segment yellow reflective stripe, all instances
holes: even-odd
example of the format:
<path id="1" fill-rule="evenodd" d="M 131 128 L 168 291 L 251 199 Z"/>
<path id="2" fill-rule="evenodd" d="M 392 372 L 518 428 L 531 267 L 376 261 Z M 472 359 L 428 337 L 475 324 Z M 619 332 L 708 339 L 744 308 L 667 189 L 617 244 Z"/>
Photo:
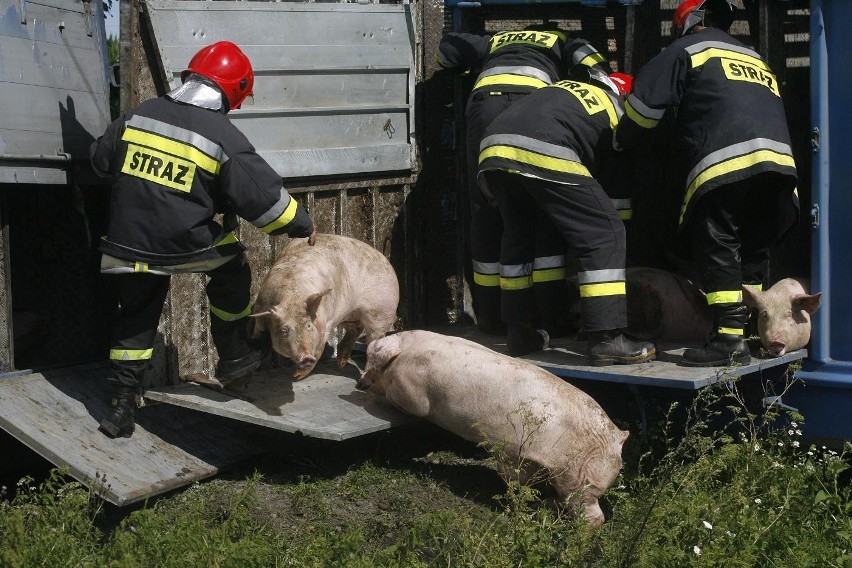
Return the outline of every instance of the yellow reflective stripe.
<path id="1" fill-rule="evenodd" d="M 744 329 L 738 328 L 718 327 L 717 332 L 721 334 L 725 334 L 743 336 L 744 334 Z"/>
<path id="2" fill-rule="evenodd" d="M 765 62 L 758 58 L 745 54 L 729 50 L 714 48 L 710 48 L 690 56 L 691 63 L 693 67 L 698 67 L 704 64 L 709 60 L 713 58 L 726 58 L 736 60 L 754 66 L 771 73 L 770 69 Z"/>
<path id="3" fill-rule="evenodd" d="M 233 243 L 238 242 L 238 239 L 234 233 L 230 232 L 231 233 L 226 234 L 223 238 L 214 244 L 214 246 L 220 246 Z"/>
<path id="4" fill-rule="evenodd" d="M 743 285 L 758 291 L 762 291 L 763 290 L 763 286 L 762 284 L 758 284 L 744 283 Z"/>
<path id="5" fill-rule="evenodd" d="M 548 156 L 527 150 L 520 149 L 507 146 L 496 145 L 487 148 L 480 153 L 479 160 L 480 164 L 485 160 L 489 158 L 502 158 L 533 166 L 555 171 L 580 175 L 588 177 L 593 177 L 585 166 L 578 162 Z"/>
<path id="6" fill-rule="evenodd" d="M 477 81 L 473 88 L 475 90 L 486 86 L 499 85 L 509 85 L 526 86 L 535 88 L 539 88 L 548 85 L 548 83 L 536 78 L 515 75 L 503 74 L 498 74 L 485 77 Z"/>
<path id="7" fill-rule="evenodd" d="M 251 301 L 248 306 L 242 311 L 238 313 L 230 313 L 210 305 L 210 311 L 221 320 L 226 321 L 235 321 L 246 317 L 251 313 L 253 305 Z"/>
<path id="8" fill-rule="evenodd" d="M 516 277 L 500 277 L 500 288 L 503 290 L 520 290 L 527 289 L 532 287 L 532 278 L 530 274 L 526 276 Z"/>
<path id="9" fill-rule="evenodd" d="M 698 188 L 711 179 L 733 172 L 746 169 L 762 162 L 770 162 L 795 169 L 795 163 L 792 156 L 767 149 L 760 149 L 742 156 L 721 162 L 709 167 L 696 176 L 688 188 L 681 211 L 679 223 L 683 222 L 687 205 Z"/>
<path id="10" fill-rule="evenodd" d="M 277 219 L 261 228 L 261 232 L 270 233 L 278 229 L 287 225 L 292 222 L 296 215 L 298 204 L 291 196 L 290 201 L 282 214 Z"/>
<path id="11" fill-rule="evenodd" d="M 611 282 L 609 283 L 588 284 L 580 286 L 580 294 L 581 298 L 586 298 L 619 295 L 626 295 L 626 286 L 625 282 Z"/>
<path id="12" fill-rule="evenodd" d="M 589 67 L 593 67 L 597 64 L 606 63 L 606 59 L 598 52 L 589 55 L 582 59 L 579 64 L 581 64 Z"/>
<path id="13" fill-rule="evenodd" d="M 567 275 L 567 270 L 564 268 L 554 268 L 550 269 L 533 270 L 532 277 L 534 283 L 557 281 L 565 279 Z"/>
<path id="14" fill-rule="evenodd" d="M 708 305 L 721 304 L 738 303 L 742 303 L 742 294 L 741 290 L 734 290 L 730 291 L 719 291 L 708 293 L 706 297 Z"/>
<path id="15" fill-rule="evenodd" d="M 192 162 L 201 168 L 215 175 L 219 173 L 221 164 L 217 161 L 191 145 L 175 141 L 165 137 L 128 127 L 122 136 L 122 140 L 143 145 L 163 151 L 178 157 L 186 159 Z"/>
<path id="16" fill-rule="evenodd" d="M 481 286 L 488 287 L 496 287 L 500 286 L 500 276 L 497 274 L 483 274 L 474 272 L 474 283 Z"/>
<path id="17" fill-rule="evenodd" d="M 138 350 L 126 349 L 111 349 L 109 353 L 109 359 L 115 361 L 131 361 L 148 360 L 152 358 L 153 352 L 153 348 Z"/>
<path id="18" fill-rule="evenodd" d="M 632 219 L 633 215 L 633 211 L 631 210 L 619 210 L 618 213 L 619 217 L 623 220 L 628 220 Z"/>
<path id="19" fill-rule="evenodd" d="M 645 117 L 641 114 L 630 104 L 629 98 L 625 103 L 625 115 L 639 126 L 646 129 L 651 129 L 657 126 L 660 120 Z"/>
<path id="20" fill-rule="evenodd" d="M 135 272 L 139 272 L 143 273 L 148 271 L 149 264 L 148 263 L 140 262 L 134 262 L 134 266 L 133 271 Z"/>

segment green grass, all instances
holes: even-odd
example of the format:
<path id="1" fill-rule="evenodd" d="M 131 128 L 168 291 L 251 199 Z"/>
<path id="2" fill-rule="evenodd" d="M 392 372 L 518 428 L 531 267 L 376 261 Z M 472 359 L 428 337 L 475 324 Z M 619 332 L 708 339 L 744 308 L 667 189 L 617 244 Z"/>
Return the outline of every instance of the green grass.
<path id="1" fill-rule="evenodd" d="M 581 521 L 543 505 L 538 489 L 499 479 L 488 459 L 470 458 L 453 447 L 414 457 L 403 448 L 374 449 L 357 459 L 340 454 L 341 464 L 328 470 L 306 466 L 293 473 L 267 466 L 266 472 L 220 477 L 154 501 L 117 517 L 97 498 L 56 470 L 41 484 L 23 478 L 14 497 L 0 504 L 0 566 L 242 567 L 301 566 L 391 567 L 450 566 L 515 567 L 519 566 L 646 567 L 716 566 L 733 567 L 852 567 L 852 511 L 849 476 L 852 445 L 838 450 L 801 444 L 801 416 L 751 410 L 733 381 L 663 409 L 646 433 L 634 432 L 625 448 L 625 468 L 603 499 L 608 521 L 594 532 Z"/>

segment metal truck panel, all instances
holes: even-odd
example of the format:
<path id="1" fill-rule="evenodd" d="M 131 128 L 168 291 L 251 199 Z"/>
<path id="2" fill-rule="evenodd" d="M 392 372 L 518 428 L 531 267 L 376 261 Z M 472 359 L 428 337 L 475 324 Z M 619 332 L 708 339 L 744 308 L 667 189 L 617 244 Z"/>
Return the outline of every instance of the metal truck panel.
<path id="1" fill-rule="evenodd" d="M 253 99 L 228 115 L 283 178 L 306 177 L 413 170 L 414 166 L 414 121 L 415 47 L 413 15 L 409 4 L 295 3 L 149 0 L 145 5 L 162 68 L 162 78 L 172 89 L 180 84 L 180 75 L 197 49 L 224 38 L 239 45 L 251 59 L 256 77 Z"/>
<path id="2" fill-rule="evenodd" d="M 59 0 L 34 2 L 30 0 L 0 0 L 0 141 L 0 183 L 63 184 L 73 160 L 85 161 L 90 142 L 104 130 L 109 121 L 106 45 L 102 7 L 99 1 Z"/>

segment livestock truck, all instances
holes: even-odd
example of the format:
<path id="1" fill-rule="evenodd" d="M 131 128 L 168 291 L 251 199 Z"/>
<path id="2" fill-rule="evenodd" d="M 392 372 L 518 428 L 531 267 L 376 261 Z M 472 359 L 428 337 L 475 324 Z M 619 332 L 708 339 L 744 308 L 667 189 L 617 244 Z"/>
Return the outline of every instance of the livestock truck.
<path id="1" fill-rule="evenodd" d="M 618 71 L 633 73 L 672 40 L 670 21 L 678 0 L 561 0 L 526 2 L 519 0 L 404 0 L 341 2 L 254 2 L 182 0 L 120 0 L 120 74 L 107 64 L 103 9 L 96 0 L 0 0 L 0 259 L 0 420 L 6 446 L 24 445 L 69 473 L 113 504 L 124 505 L 215 475 L 219 470 L 259 451 L 257 429 L 341 440 L 389 428 L 409 420 L 372 395 L 354 390 L 356 368 L 320 368 L 304 381 L 292 382 L 286 361 L 273 357 L 242 395 L 229 395 L 182 381 L 183 376 L 211 374 L 216 356 L 209 332 L 209 316 L 202 275 L 175 275 L 161 319 L 144 408 L 139 409 L 137 431 L 131 438 L 109 439 L 96 430 L 107 410 L 108 334 L 115 298 L 107 279 L 100 276 L 97 242 L 105 227 L 109 189 L 93 176 L 86 159 L 87 147 L 110 123 L 110 82 L 117 84 L 121 111 L 173 89 L 193 52 L 223 38 L 241 45 L 252 60 L 256 76 L 254 101 L 228 114 L 308 209 L 321 231 L 351 236 L 371 244 L 390 259 L 399 277 L 401 298 L 396 329 L 429 328 L 470 338 L 500 351 L 505 340 L 478 334 L 471 323 L 466 271 L 468 215 L 464 161 L 464 105 L 472 80 L 439 70 L 433 60 L 441 36 L 449 30 L 487 33 L 548 20 L 594 44 Z M 770 279 L 810 275 L 814 291 L 823 292 L 810 346 L 776 358 L 756 357 L 750 365 L 728 368 L 684 368 L 675 363 L 684 343 L 661 344 L 661 355 L 653 365 L 594 368 L 585 363 L 582 343 L 567 339 L 525 358 L 585 388 L 626 394 L 637 420 L 645 420 L 645 399 L 664 390 L 688 394 L 738 375 L 754 385 L 778 384 L 783 396 L 759 396 L 759 403 L 797 409 L 805 415 L 805 435 L 817 440 L 852 438 L 852 362 L 852 299 L 844 284 L 852 253 L 843 217 L 852 207 L 845 139 L 850 133 L 844 99 L 849 90 L 848 36 L 841 27 L 852 18 L 852 5 L 842 0 L 741 0 L 742 14 L 731 33 L 764 55 L 781 82 L 798 170 L 802 215 L 798 226 L 773 253 Z M 640 152 L 634 191 L 634 218 L 628 223 L 628 265 L 675 269 L 665 251 L 677 237 L 671 206 L 679 199 L 679 185 L 665 165 L 674 143 L 660 132 Z M 256 291 L 285 241 L 241 225 L 237 235 L 248 245 Z"/>

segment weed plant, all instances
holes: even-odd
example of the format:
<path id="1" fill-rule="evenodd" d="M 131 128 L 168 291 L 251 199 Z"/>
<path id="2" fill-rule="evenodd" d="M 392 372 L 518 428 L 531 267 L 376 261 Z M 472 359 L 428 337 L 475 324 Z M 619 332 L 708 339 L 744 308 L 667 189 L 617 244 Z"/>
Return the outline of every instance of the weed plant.
<path id="1" fill-rule="evenodd" d="M 437 473 L 441 460 L 454 460 L 452 455 L 433 456 L 425 468 L 398 468 L 380 459 L 367 459 L 337 476 L 304 476 L 291 483 L 271 483 L 258 474 L 235 480 L 216 479 L 151 502 L 127 514 L 114 524 L 106 523 L 103 502 L 57 469 L 41 484 L 23 478 L 13 496 L 0 501 L 0 566 L 241 567 L 305 566 L 386 567 L 672 567 L 852 567 L 852 510 L 849 479 L 852 445 L 836 448 L 802 444 L 801 425 L 806 417 L 776 409 L 751 409 L 735 378 L 700 392 L 688 401 L 670 404 L 646 432 L 632 432 L 622 473 L 603 498 L 608 521 L 598 530 L 590 530 L 581 519 L 543 504 L 543 487 L 521 483 L 511 467 L 494 467 L 500 445 L 490 447 L 493 457 L 467 468 L 501 471 L 502 493 L 478 499 L 452 491 L 452 480 Z"/>

